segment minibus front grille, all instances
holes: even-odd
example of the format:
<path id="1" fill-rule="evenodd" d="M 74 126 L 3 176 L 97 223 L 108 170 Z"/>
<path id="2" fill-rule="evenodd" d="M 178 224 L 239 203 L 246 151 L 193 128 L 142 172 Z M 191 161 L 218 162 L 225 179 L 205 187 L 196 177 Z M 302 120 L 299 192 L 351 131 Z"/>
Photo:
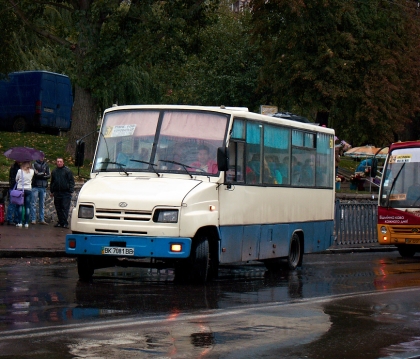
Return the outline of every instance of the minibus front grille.
<path id="1" fill-rule="evenodd" d="M 420 234 L 420 226 L 399 227 L 395 227 L 391 226 L 390 229 L 391 233 L 398 234 L 411 235 L 416 235 Z"/>
<path id="2" fill-rule="evenodd" d="M 118 210 L 96 209 L 95 213 L 95 217 L 99 220 L 131 221 L 141 221 L 143 222 L 150 221 L 152 217 L 152 213 L 150 212 L 128 210 L 130 211 Z"/>
<path id="3" fill-rule="evenodd" d="M 95 228 L 95 232 L 106 233 L 118 233 L 118 230 L 102 229 L 97 228 L 96 230 Z"/>

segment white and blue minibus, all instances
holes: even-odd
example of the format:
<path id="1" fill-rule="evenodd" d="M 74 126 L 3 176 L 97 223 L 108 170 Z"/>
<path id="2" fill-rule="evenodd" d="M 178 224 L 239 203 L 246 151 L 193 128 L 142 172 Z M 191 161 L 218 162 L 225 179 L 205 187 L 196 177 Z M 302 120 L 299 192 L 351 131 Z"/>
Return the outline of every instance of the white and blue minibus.
<path id="1" fill-rule="evenodd" d="M 78 272 L 81 279 L 91 279 L 96 269 L 117 265 L 159 268 L 173 268 L 176 280 L 203 283 L 217 276 L 219 265 L 255 261 L 263 262 L 270 271 L 285 267 L 294 269 L 302 264 L 303 254 L 322 251 L 329 247 L 333 240 L 335 188 L 334 131 L 325 127 L 257 114 L 242 108 L 166 105 L 133 105 L 112 107 L 104 112 L 90 178 L 81 189 L 71 220 L 72 234 L 66 235 L 66 253 L 77 256 Z"/>

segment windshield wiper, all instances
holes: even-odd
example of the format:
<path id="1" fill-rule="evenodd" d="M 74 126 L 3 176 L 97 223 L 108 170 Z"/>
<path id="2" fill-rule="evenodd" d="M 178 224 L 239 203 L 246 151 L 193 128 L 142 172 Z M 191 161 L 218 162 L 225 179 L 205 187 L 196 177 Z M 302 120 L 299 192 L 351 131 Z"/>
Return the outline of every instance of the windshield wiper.
<path id="1" fill-rule="evenodd" d="M 192 179 L 193 177 L 189 171 L 188 171 L 187 167 L 190 168 L 192 167 L 179 162 L 168 160 L 159 160 L 159 162 L 162 162 L 176 164 L 182 166 L 184 169 Z"/>
<path id="2" fill-rule="evenodd" d="M 147 164 L 151 166 L 153 171 L 156 173 L 159 178 L 160 176 L 160 175 L 156 170 L 154 167 L 154 166 L 158 166 L 156 164 L 149 162 L 138 160 L 130 159 L 130 161 L 136 162 L 144 164 Z"/>
<path id="3" fill-rule="evenodd" d="M 401 167 L 397 174 L 393 180 L 390 190 L 388 194 L 387 203 L 386 207 L 389 209 L 389 206 L 390 196 L 397 180 L 400 174 L 406 163 L 407 162 L 404 162 Z"/>
<path id="4" fill-rule="evenodd" d="M 110 164 L 113 164 L 119 166 L 119 169 L 123 172 L 128 176 L 130 174 L 122 167 L 127 165 L 116 162 L 108 161 L 104 161 L 100 163 Z"/>

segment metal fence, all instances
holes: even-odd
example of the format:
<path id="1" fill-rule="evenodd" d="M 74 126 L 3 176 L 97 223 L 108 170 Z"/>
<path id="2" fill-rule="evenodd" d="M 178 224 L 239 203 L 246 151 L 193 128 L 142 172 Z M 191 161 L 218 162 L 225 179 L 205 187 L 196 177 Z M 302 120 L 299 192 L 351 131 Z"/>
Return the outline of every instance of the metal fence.
<path id="1" fill-rule="evenodd" d="M 372 243 L 377 243 L 377 231 L 376 227 L 377 217 L 377 201 L 344 201 L 336 200 L 335 205 L 335 235 L 336 239 L 334 244 L 337 245 L 365 244 Z"/>

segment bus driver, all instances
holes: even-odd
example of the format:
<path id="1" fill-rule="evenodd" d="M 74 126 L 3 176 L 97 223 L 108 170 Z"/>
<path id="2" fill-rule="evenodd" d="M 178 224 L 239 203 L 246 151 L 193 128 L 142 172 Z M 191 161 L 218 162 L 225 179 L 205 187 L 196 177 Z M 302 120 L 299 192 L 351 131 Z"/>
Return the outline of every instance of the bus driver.
<path id="1" fill-rule="evenodd" d="M 200 145 L 198 148 L 197 161 L 193 162 L 191 165 L 192 167 L 200 169 L 207 173 L 216 174 L 218 171 L 217 163 L 213 160 L 209 158 L 209 149 L 208 147 L 204 145 Z"/>

